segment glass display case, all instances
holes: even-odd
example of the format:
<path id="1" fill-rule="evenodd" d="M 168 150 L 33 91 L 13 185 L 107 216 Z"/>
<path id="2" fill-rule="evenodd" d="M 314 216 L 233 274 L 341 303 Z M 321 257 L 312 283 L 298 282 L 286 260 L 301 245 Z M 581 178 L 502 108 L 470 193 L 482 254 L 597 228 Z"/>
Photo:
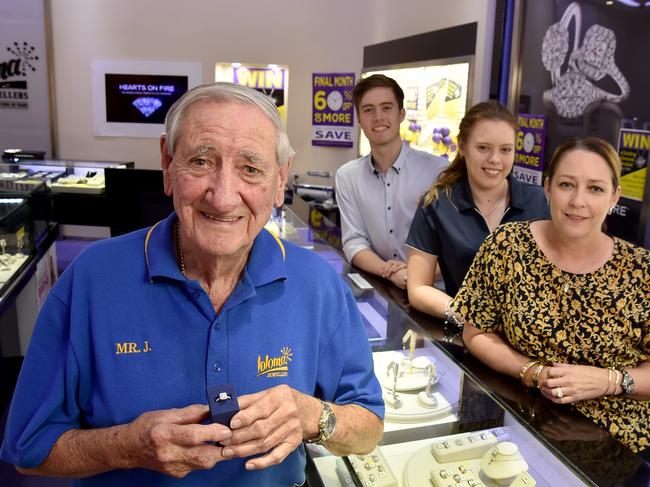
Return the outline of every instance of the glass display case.
<path id="1" fill-rule="evenodd" d="M 308 459 L 307 477 L 310 486 L 482 486 L 641 486 L 650 485 L 650 468 L 641 456 L 634 453 L 588 420 L 566 407 L 555 405 L 535 391 L 524 389 L 512 379 L 492 371 L 464 352 L 456 330 L 445 330 L 441 324 L 410 310 L 403 300 L 382 286 L 381 280 L 361 273 L 347 264 L 340 253 L 332 249 L 322 231 L 322 221 L 316 229 L 304 223 L 292 210 L 284 209 L 273 216 L 268 228 L 285 239 L 321 254 L 347 282 L 355 297 L 366 327 L 373 352 L 375 373 L 382 386 L 386 409 L 384 434 L 379 446 L 369 455 L 338 458 L 319 446 L 307 445 Z"/>
<path id="2" fill-rule="evenodd" d="M 5 160 L 0 166 L 0 189 L 17 190 L 34 185 L 45 184 L 48 189 L 56 193 L 67 193 L 100 194 L 104 193 L 106 187 L 104 173 L 105 168 L 124 168 L 133 166 L 133 162 L 87 161 L 65 160 L 19 160 L 15 161 Z"/>
<path id="3" fill-rule="evenodd" d="M 34 255 L 34 235 L 31 209 L 26 198 L 14 198 L 0 197 L 0 296 L 4 293 L 5 287 L 13 281 L 27 265 Z"/>

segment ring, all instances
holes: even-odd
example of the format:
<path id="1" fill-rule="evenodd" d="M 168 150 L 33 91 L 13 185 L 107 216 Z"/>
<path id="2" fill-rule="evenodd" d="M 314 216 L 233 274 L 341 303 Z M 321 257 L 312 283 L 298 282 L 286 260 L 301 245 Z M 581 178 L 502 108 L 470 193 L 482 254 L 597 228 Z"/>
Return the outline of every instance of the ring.
<path id="1" fill-rule="evenodd" d="M 562 398 L 564 397 L 564 393 L 563 392 L 562 387 L 558 387 L 554 389 L 553 394 L 556 398 Z"/>

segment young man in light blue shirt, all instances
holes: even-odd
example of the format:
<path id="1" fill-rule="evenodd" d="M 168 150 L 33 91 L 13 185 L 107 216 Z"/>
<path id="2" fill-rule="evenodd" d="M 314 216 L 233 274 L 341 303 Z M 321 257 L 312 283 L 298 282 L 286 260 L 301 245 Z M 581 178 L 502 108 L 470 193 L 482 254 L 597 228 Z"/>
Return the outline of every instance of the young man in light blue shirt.
<path id="1" fill-rule="evenodd" d="M 388 279 L 403 290 L 406 285 L 406 254 L 405 241 L 419 200 L 448 163 L 446 159 L 412 149 L 400 138 L 400 123 L 405 119 L 404 92 L 393 79 L 383 75 L 373 75 L 359 81 L 355 87 L 353 95 L 359 123 L 370 144 L 371 150 L 369 155 L 350 161 L 339 168 L 336 174 L 336 195 L 341 216 L 343 249 L 347 259 L 354 265 L 365 271 Z"/>

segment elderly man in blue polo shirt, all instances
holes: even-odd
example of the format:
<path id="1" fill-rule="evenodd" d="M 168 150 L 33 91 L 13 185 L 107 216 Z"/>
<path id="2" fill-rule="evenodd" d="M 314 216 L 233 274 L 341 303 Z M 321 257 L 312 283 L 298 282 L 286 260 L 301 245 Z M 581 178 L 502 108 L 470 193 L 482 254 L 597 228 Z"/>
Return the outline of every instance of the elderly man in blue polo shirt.
<path id="1" fill-rule="evenodd" d="M 401 289 L 406 288 L 406 267 L 407 253 L 405 241 L 419 201 L 448 163 L 446 159 L 410 148 L 400 137 L 400 123 L 404 120 L 406 113 L 403 106 L 404 92 L 395 80 L 384 75 L 373 75 L 359 81 L 352 92 L 360 125 L 370 144 L 371 151 L 369 155 L 350 161 L 339 168 L 336 174 L 336 197 L 341 216 L 343 250 L 349 262 L 365 271 L 386 278 Z"/>
<path id="2" fill-rule="evenodd" d="M 292 152 L 275 105 L 262 94 L 236 85 L 217 83 L 193 88 L 168 111 L 161 148 L 166 193 L 173 197 L 175 212 L 154 227 L 94 244 L 61 277 L 43 307 L 16 387 L 1 453 L 3 459 L 15 464 L 21 472 L 77 478 L 76 485 L 92 486 L 201 485 L 300 485 L 305 481 L 303 440 L 317 441 L 336 454 L 370 452 L 382 434 L 383 403 L 379 384 L 375 378 L 367 338 L 351 293 L 329 265 L 311 252 L 282 241 L 263 229 L 274 206 L 281 206 Z M 210 422 L 206 390 L 222 385 L 234 386 L 240 410 L 226 425 Z"/>

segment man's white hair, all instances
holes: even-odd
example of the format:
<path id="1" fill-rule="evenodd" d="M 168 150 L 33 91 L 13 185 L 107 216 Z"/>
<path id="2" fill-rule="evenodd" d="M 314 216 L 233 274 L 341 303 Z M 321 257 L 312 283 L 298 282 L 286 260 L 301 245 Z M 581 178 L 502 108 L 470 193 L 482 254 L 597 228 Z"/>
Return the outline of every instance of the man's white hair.
<path id="1" fill-rule="evenodd" d="M 190 106 L 196 102 L 204 100 L 211 100 L 216 102 L 235 103 L 240 103 L 254 106 L 261 110 L 273 123 L 277 130 L 276 155 L 279 166 L 287 163 L 295 153 L 291 146 L 279 113 L 272 99 L 260 92 L 237 84 L 222 82 L 216 82 L 197 86 L 186 93 L 172 105 L 165 118 L 165 134 L 169 155 L 173 157 L 175 144 L 182 133 L 184 121 L 187 115 Z M 251 132 L 257 127 L 250 127 Z"/>

